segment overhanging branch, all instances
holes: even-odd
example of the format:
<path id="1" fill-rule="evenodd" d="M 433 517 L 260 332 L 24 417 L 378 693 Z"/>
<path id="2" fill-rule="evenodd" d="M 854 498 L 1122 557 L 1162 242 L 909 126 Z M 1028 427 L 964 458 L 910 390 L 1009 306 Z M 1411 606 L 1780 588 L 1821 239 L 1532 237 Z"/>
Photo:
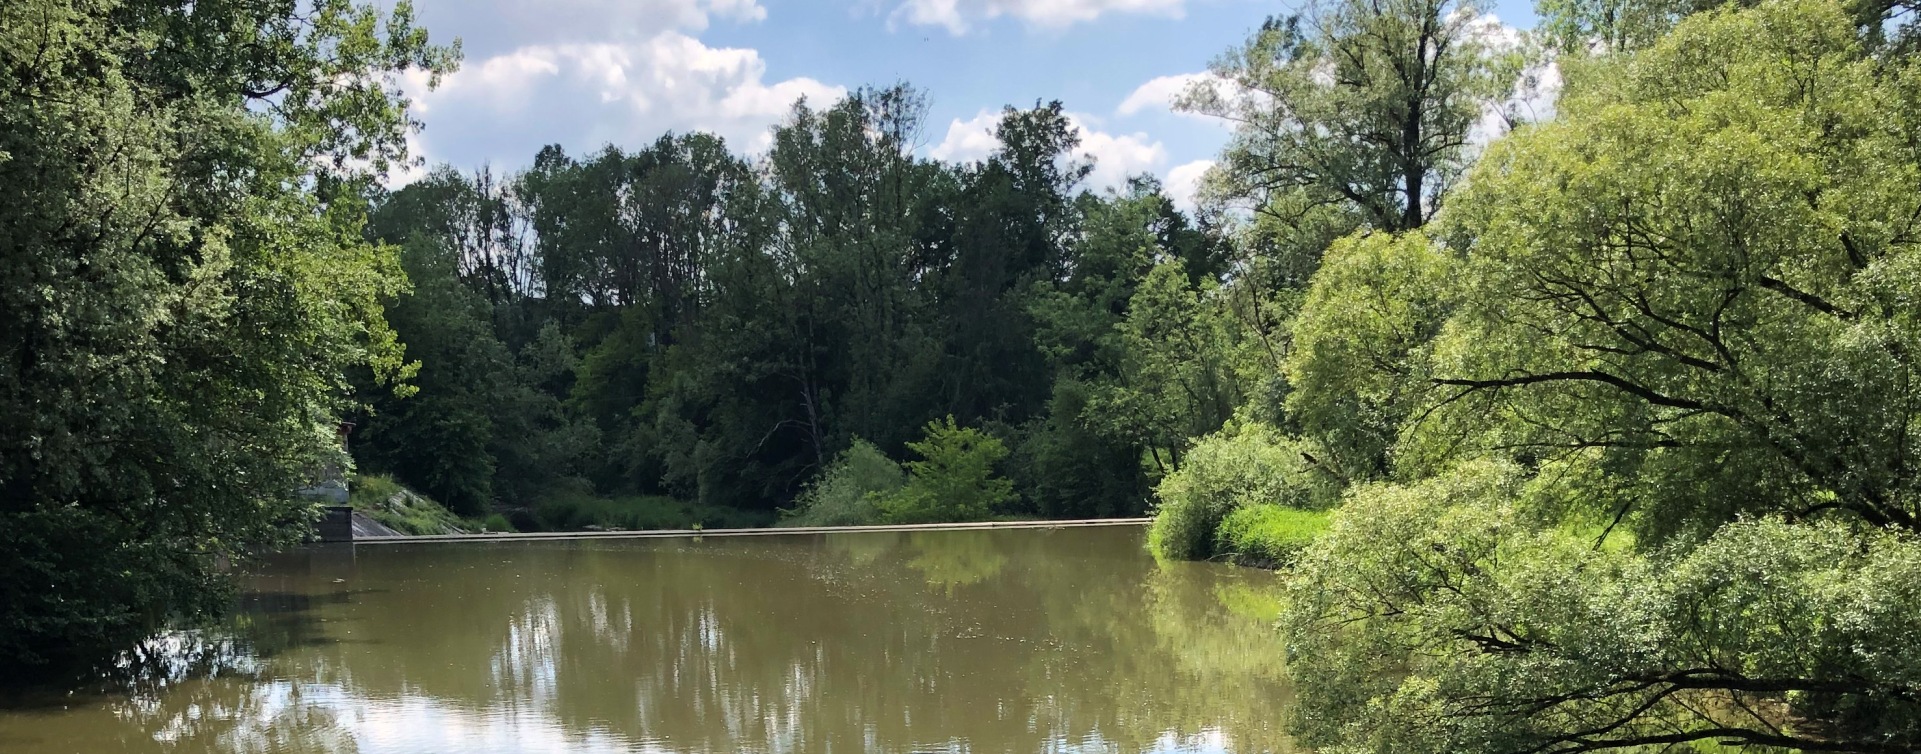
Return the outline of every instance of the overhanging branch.
<path id="1" fill-rule="evenodd" d="M 1485 380 L 1439 378 L 1432 380 L 1432 384 L 1441 385 L 1461 386 L 1473 390 L 1498 389 L 1556 382 L 1589 382 L 1609 385 L 1656 405 L 1682 409 L 1720 413 L 1708 405 L 1699 401 L 1664 394 L 1610 373 L 1591 370 L 1576 370 L 1541 373 L 1506 378 Z"/>

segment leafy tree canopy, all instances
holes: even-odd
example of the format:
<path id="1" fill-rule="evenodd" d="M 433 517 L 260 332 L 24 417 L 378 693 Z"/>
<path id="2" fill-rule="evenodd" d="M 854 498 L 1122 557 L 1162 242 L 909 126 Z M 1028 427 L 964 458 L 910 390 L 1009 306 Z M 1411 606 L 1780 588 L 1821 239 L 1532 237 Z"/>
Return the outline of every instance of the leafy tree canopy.
<path id="1" fill-rule="evenodd" d="M 1789 0 L 1693 15 L 1644 52 L 1598 60 L 1571 79 L 1557 119 L 1498 141 L 1450 199 L 1434 245 L 1408 235 L 1404 255 L 1448 254 L 1447 312 L 1430 343 L 1410 350 L 1403 330 L 1360 328 L 1357 353 L 1408 354 L 1399 371 L 1428 383 L 1394 450 L 1399 482 L 1350 488 L 1330 536 L 1303 561 L 1284 623 L 1301 700 L 1296 721 L 1308 744 L 1353 751 L 1574 752 L 1713 742 L 1800 750 L 1901 751 L 1917 746 L 1916 665 L 1905 653 L 1920 607 L 1909 584 L 1921 553 L 1911 455 L 1916 425 L 1916 224 L 1921 212 L 1916 65 L 1868 56 L 1846 8 L 1830 1 Z M 1366 310 L 1365 297 L 1405 290 L 1392 279 L 1353 277 L 1333 306 Z M 1345 276 L 1330 264 L 1328 286 Z"/>
<path id="2" fill-rule="evenodd" d="M 0 422 L 0 650 L 10 678 L 21 665 L 45 671 L 124 645 L 170 615 L 195 614 L 219 605 L 215 564 L 288 539 L 311 510 L 292 496 L 316 468 L 339 463 L 335 424 L 349 397 L 342 371 L 360 364 L 388 384 L 412 372 L 383 316 L 381 300 L 405 286 L 391 249 L 360 240 L 368 179 L 405 158 L 406 104 L 391 81 L 399 70 L 450 71 L 455 51 L 430 45 L 403 2 L 390 13 L 335 0 L 306 5 L 261 0 L 211 3 L 126 0 L 23 0 L 0 5 L 0 66 L 10 83 L 0 93 L 0 280 Z"/>

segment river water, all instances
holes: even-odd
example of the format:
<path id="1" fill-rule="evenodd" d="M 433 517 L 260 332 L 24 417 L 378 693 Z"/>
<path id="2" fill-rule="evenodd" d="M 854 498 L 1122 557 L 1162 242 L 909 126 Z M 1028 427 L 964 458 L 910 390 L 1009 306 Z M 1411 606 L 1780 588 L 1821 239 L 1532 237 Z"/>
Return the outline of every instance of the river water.
<path id="1" fill-rule="evenodd" d="M 154 644 L 152 674 L 135 686 L 0 708 L 0 751 L 16 754 L 123 752 L 359 752 L 363 754 L 573 752 L 1289 752 L 1282 730 L 1289 697 L 1271 624 L 1278 607 L 1272 574 L 1211 564 L 1156 564 L 1144 551 L 1139 527 L 1104 528 L 855 533 L 706 538 L 374 545 L 309 551 L 282 556 L 246 584 L 240 610 L 228 628 L 172 636 Z"/>

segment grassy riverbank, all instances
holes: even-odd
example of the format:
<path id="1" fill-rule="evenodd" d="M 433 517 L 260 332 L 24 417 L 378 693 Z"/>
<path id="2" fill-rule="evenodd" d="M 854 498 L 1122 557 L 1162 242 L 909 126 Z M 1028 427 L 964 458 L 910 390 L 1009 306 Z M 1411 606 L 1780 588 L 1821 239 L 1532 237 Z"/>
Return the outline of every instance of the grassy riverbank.
<path id="1" fill-rule="evenodd" d="M 493 511 L 478 517 L 461 517 L 439 502 L 408 487 L 386 475 L 358 475 L 351 484 L 349 504 L 372 519 L 403 534 L 422 535 L 530 531 L 606 531 L 704 528 L 750 528 L 774 524 L 773 514 L 722 508 L 667 497 L 641 495 L 601 496 L 579 491 L 564 490 L 547 493 L 516 508 Z"/>
<path id="2" fill-rule="evenodd" d="M 1327 530 L 1333 515 L 1332 510 L 1311 511 L 1264 504 L 1241 508 L 1229 514 L 1216 531 L 1216 550 L 1222 558 L 1237 564 L 1277 570 L 1290 565 L 1317 539 Z"/>
<path id="3" fill-rule="evenodd" d="M 483 531 L 500 531 L 511 530 L 504 520 L 466 519 L 453 513 L 439 503 L 408 488 L 386 475 L 361 475 L 355 477 L 349 487 L 349 503 L 355 510 L 400 533 L 414 535 L 455 534 Z"/>

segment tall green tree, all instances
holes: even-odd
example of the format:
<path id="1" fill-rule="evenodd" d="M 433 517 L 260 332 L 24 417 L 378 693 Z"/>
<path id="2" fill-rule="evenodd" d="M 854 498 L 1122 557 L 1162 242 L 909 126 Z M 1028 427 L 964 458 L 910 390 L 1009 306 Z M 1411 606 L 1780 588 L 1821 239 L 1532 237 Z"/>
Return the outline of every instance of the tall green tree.
<path id="1" fill-rule="evenodd" d="M 1427 353 L 1454 304 L 1457 260 L 1417 230 L 1397 236 L 1378 233 L 1345 237 L 1331 246 L 1292 325 L 1292 346 L 1285 367 L 1292 390 L 1286 397 L 1286 415 L 1317 447 L 1311 453 L 1313 467 L 1342 485 L 1386 477 L 1392 469 L 1391 453 L 1401 430 L 1426 399 L 1430 375 Z"/>
<path id="2" fill-rule="evenodd" d="M 951 415 L 927 424 L 923 440 L 908 443 L 908 448 L 922 458 L 905 463 L 907 478 L 904 486 L 880 499 L 879 506 L 884 519 L 893 523 L 915 523 L 980 520 L 986 518 L 1015 497 L 1011 482 L 997 474 L 995 466 L 1007 456 L 1008 450 L 1000 440 L 977 429 L 959 426 Z"/>
<path id="3" fill-rule="evenodd" d="M 597 455 L 598 428 L 562 404 L 573 392 L 579 361 L 573 341 L 551 317 L 553 308 L 541 294 L 541 261 L 527 236 L 528 212 L 516 189 L 484 169 L 468 177 L 442 167 L 407 187 L 381 197 L 367 229 L 371 237 L 396 244 L 412 289 L 387 301 L 387 317 L 411 355 L 421 363 L 412 397 L 373 393 L 366 411 L 355 414 L 354 455 L 365 471 L 386 473 L 466 515 L 483 515 L 498 505 L 517 508 L 559 482 L 581 476 Z"/>
<path id="4" fill-rule="evenodd" d="M 774 130 L 772 149 L 754 177 L 728 194 L 722 213 L 728 228 L 704 272 L 711 298 L 696 325 L 684 329 L 647 378 L 633 452 L 658 459 L 653 474 L 673 492 L 716 504 L 770 511 L 786 502 L 858 435 L 897 449 L 934 410 L 939 348 L 928 314 L 932 299 L 926 280 L 937 266 L 938 248 L 948 237 L 940 212 L 956 190 L 952 171 L 911 154 L 922 114 L 921 95 L 904 86 L 860 90 L 822 110 L 799 102 L 788 122 Z"/>
<path id="5" fill-rule="evenodd" d="M 1460 307 L 1435 344 L 1434 414 L 1424 429 L 1423 452 L 1470 452 L 1507 447 L 1530 456 L 1599 455 L 1635 483 L 1621 492 L 1627 520 L 1651 538 L 1718 525 L 1740 514 L 1846 511 L 1870 524 L 1911 527 L 1909 451 L 1915 405 L 1905 376 L 1914 370 L 1904 270 L 1912 254 L 1921 202 L 1907 187 L 1916 170 L 1913 64 L 1885 76 L 1827 4 L 1773 3 L 1749 13 L 1699 15 L 1653 49 L 1582 79 L 1563 100 L 1564 119 L 1493 146 L 1475 183 L 1459 196 L 1452 244 L 1467 251 Z M 1712 62 L 1692 55 L 1709 45 L 1721 53 Z"/>
<path id="6" fill-rule="evenodd" d="M 372 176 L 405 158 L 406 100 L 392 87 L 392 73 L 416 67 L 439 74 L 452 68 L 454 52 L 429 45 L 403 2 L 389 13 L 339 0 L 315 3 L 25 0 L 0 5 L 0 156 L 0 350 L 0 626 L 1 677 L 22 678 L 22 667 L 45 671 L 125 647 L 169 616 L 198 615 L 221 605 L 217 564 L 299 536 L 313 510 L 292 495 L 318 466 L 339 461 L 334 422 L 349 405 L 344 370 L 366 364 L 387 381 L 408 373 L 378 302 L 405 284 L 389 249 L 361 241 L 364 189 Z"/>
<path id="7" fill-rule="evenodd" d="M 420 368 L 410 383 L 415 389 L 407 396 L 369 390 L 368 411 L 357 413 L 351 442 L 359 467 L 369 473 L 386 473 L 466 516 L 484 516 L 494 500 L 495 459 L 490 451 L 497 434 L 493 413 L 502 379 L 511 374 L 512 356 L 490 327 L 491 309 L 482 295 L 463 284 L 456 270 L 457 258 L 443 239 L 423 234 L 409 237 L 399 253 L 410 288 L 387 301 L 386 318 Z"/>
<path id="8" fill-rule="evenodd" d="M 1298 575 L 1284 622 L 1300 698 L 1297 723 L 1306 744 L 1358 751 L 1511 752 L 1631 750 L 1701 743 L 1821 751 L 1902 751 L 1921 745 L 1921 678 L 1907 637 L 1921 628 L 1912 578 L 1921 559 L 1912 453 L 1921 411 L 1916 385 L 1917 238 L 1921 68 L 1867 55 L 1847 8 L 1833 1 L 1785 0 L 1692 15 L 1647 51 L 1611 58 L 1570 79 L 1560 118 L 1496 143 L 1449 205 L 1441 233 L 1460 256 L 1452 275 L 1455 304 L 1430 346 L 1428 401 L 1405 428 L 1401 462 L 1414 483 L 1357 487 Z"/>
<path id="9" fill-rule="evenodd" d="M 1567 55 L 1578 56 L 1596 52 L 1632 51 L 1646 48 L 1660 39 L 1683 17 L 1703 5 L 1687 0 L 1540 0 L 1536 5 L 1537 14 L 1543 19 L 1540 30 L 1555 49 Z"/>
<path id="10" fill-rule="evenodd" d="M 1539 31 L 1549 46 L 1564 57 L 1576 60 L 1595 54 L 1630 52 L 1651 46 L 1686 16 L 1727 6 L 1754 7 L 1755 0 L 1537 0 L 1536 13 L 1542 20 Z M 1917 14 L 1921 6 L 1911 0 L 1848 0 L 1844 5 L 1865 48 L 1894 58 L 1913 53 L 1917 40 Z"/>
<path id="11" fill-rule="evenodd" d="M 1378 391 L 1370 399 L 1309 383 L 1307 396 L 1291 395 L 1293 378 L 1315 379 L 1316 369 L 1302 369 L 1289 335 L 1313 337 L 1320 327 L 1285 327 L 1309 295 L 1306 289 L 1337 239 L 1355 233 L 1403 234 L 1421 230 L 1441 209 L 1444 197 L 1472 162 L 1477 127 L 1505 107 L 1525 62 L 1517 50 L 1501 49 L 1487 33 L 1477 5 L 1455 0 L 1338 0 L 1292 16 L 1269 18 L 1244 45 L 1228 50 L 1176 104 L 1183 109 L 1225 119 L 1236 128 L 1208 185 L 1216 200 L 1249 205 L 1255 214 L 1244 232 L 1241 273 L 1224 298 L 1236 330 L 1259 340 L 1259 358 L 1274 377 L 1243 390 L 1249 416 L 1303 434 L 1308 446 L 1320 448 L 1314 465 L 1343 483 L 1375 478 L 1385 471 L 1386 438 L 1394 433 L 1400 409 L 1376 404 L 1404 399 Z M 1371 418 L 1366 429 L 1333 417 L 1351 409 Z M 1295 368 L 1279 368 L 1293 358 Z"/>
<path id="12" fill-rule="evenodd" d="M 1228 420 L 1245 397 L 1244 376 L 1238 364 L 1239 323 L 1225 313 L 1220 288 L 1212 279 L 1194 285 L 1181 261 L 1169 258 L 1150 269 L 1131 298 L 1126 317 L 1114 325 L 1119 353 L 1116 374 L 1092 384 L 1090 418 L 1097 425 L 1147 450 L 1162 471 L 1177 465 L 1190 439 L 1212 432 Z"/>
<path id="13" fill-rule="evenodd" d="M 1175 208 L 1158 182 L 1141 176 L 1123 190 L 1100 195 L 1085 192 L 1076 199 L 1082 231 L 1069 248 L 1063 277 L 1035 283 L 1028 305 L 1041 351 L 1054 371 L 1053 393 L 1043 418 L 1035 418 L 1014 449 L 1016 476 L 1034 509 L 1044 515 L 1097 516 L 1143 513 L 1150 458 L 1157 471 L 1181 452 L 1189 436 L 1182 429 L 1213 430 L 1220 422 L 1218 392 L 1198 401 L 1162 402 L 1145 396 L 1179 393 L 1183 388 L 1165 380 L 1147 381 L 1182 371 L 1162 369 L 1144 376 L 1143 363 L 1166 367 L 1180 356 L 1151 336 L 1190 331 L 1193 317 L 1162 323 L 1169 311 L 1151 311 L 1158 304 L 1172 305 L 1185 315 L 1194 314 L 1200 289 L 1215 286 L 1229 267 L 1233 247 L 1216 229 L 1195 223 Z M 1226 389 L 1217 376 L 1222 353 L 1205 352 L 1206 385 Z M 1177 417 L 1150 416 L 1143 408 L 1172 408 Z M 1217 344 L 1215 330 L 1201 333 L 1208 350 Z M 1140 293 L 1150 277 L 1157 281 L 1152 296 Z M 1180 407 L 1201 407 L 1200 414 L 1181 413 Z"/>
<path id="14" fill-rule="evenodd" d="M 926 96 L 905 85 L 861 89 L 824 106 L 798 102 L 763 160 L 744 162 L 709 134 L 671 135 L 632 152 L 612 146 L 576 159 L 558 147 L 542 148 L 531 168 L 507 181 L 443 170 L 380 199 L 372 235 L 400 244 L 416 291 L 390 300 L 393 319 L 423 361 L 419 399 L 379 399 L 358 431 L 361 460 L 471 512 L 540 499 L 557 483 L 571 495 L 664 495 L 769 515 L 784 506 L 859 436 L 897 455 L 929 419 L 950 414 L 992 432 L 1011 449 L 1010 471 L 1030 491 L 1019 510 L 1065 516 L 1142 511 L 1144 437 L 1170 463 L 1190 432 L 1218 427 L 1239 400 L 1235 334 L 1219 287 L 1233 263 L 1232 245 L 1219 227 L 1190 220 L 1149 179 L 1108 200 L 1080 191 L 1090 165 L 1076 154 L 1078 133 L 1058 103 L 1004 113 L 997 150 L 981 163 L 954 166 L 916 156 Z M 1160 265 L 1142 313 L 1129 313 L 1141 284 Z"/>
<path id="15" fill-rule="evenodd" d="M 1514 84 L 1514 61 L 1476 35 L 1477 7 L 1457 0 L 1340 0 L 1299 15 L 1269 18 L 1244 45 L 1231 49 L 1209 68 L 1213 78 L 1196 83 L 1177 103 L 1183 109 L 1226 119 L 1236 126 L 1218 169 L 1219 191 L 1251 201 L 1256 209 L 1291 227 L 1318 225 L 1333 216 L 1389 232 L 1420 228 L 1439 210 L 1441 197 L 1467 164 L 1470 131 L 1489 107 L 1501 104 Z"/>
<path id="16" fill-rule="evenodd" d="M 1197 224 L 1175 209 L 1157 181 L 1139 177 L 1123 191 L 1078 197 L 1083 232 L 1069 247 L 1064 277 L 1036 283 L 1028 302 L 1041 350 L 1056 372 L 1054 390 L 1045 419 L 1038 419 L 1016 450 L 1017 466 L 1029 469 L 1022 486 L 1040 511 L 1078 511 L 1082 516 L 1141 512 L 1149 465 L 1156 473 L 1177 462 L 1191 437 L 1217 429 L 1238 404 L 1241 386 L 1233 367 L 1236 335 L 1217 293 L 1230 265 L 1233 247 L 1216 229 Z"/>

